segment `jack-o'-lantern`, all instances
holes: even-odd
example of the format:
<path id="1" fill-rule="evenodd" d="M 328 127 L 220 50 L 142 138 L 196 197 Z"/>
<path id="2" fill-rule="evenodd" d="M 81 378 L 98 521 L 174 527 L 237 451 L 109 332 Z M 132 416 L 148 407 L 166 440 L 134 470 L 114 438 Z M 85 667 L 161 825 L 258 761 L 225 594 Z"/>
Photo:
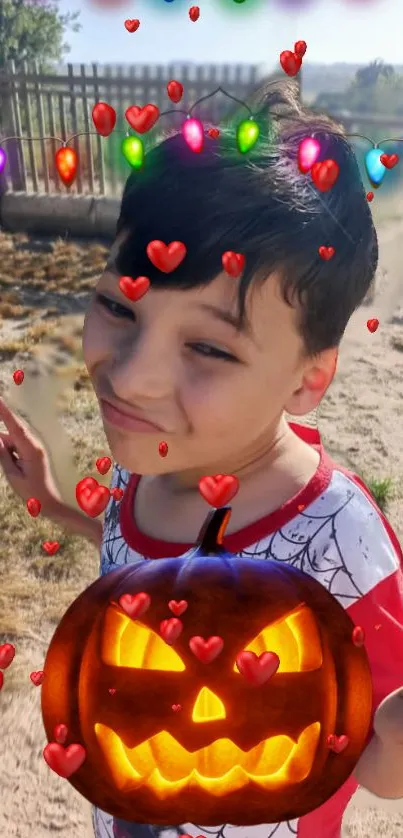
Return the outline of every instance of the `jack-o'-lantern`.
<path id="1" fill-rule="evenodd" d="M 69 781 L 89 801 L 122 820 L 159 824 L 191 822 L 213 825 L 226 822 L 243 825 L 294 819 L 323 804 L 351 774 L 365 745 L 369 727 L 372 699 L 371 680 L 366 650 L 353 642 L 353 623 L 339 603 L 316 580 L 280 562 L 238 558 L 225 552 L 221 540 L 231 512 L 227 507 L 210 513 L 195 549 L 180 558 L 150 560 L 116 569 L 90 586 L 69 608 L 53 636 L 46 658 L 42 691 L 42 713 L 49 741 L 57 724 L 64 723 L 69 730 L 69 741 L 84 745 L 87 759 Z M 329 737 L 343 741 L 343 748 L 329 748 Z"/>

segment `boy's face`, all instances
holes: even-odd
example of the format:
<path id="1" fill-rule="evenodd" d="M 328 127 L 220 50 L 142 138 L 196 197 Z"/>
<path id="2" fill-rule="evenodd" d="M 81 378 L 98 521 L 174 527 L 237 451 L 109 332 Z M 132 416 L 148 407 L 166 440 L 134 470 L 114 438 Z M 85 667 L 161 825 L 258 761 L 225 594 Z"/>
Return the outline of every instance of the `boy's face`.
<path id="1" fill-rule="evenodd" d="M 308 412 L 316 406 L 331 377 L 322 371 L 330 367 L 325 357 L 307 360 L 297 326 L 297 312 L 282 300 L 278 283 L 274 276 L 252 290 L 247 301 L 247 326 L 241 332 L 229 321 L 237 315 L 237 281 L 223 273 L 205 287 L 187 290 L 149 290 L 139 302 L 133 304 L 120 292 L 117 274 L 108 268 L 100 279 L 85 322 L 83 344 L 85 361 L 99 401 L 105 430 L 114 459 L 129 471 L 144 474 L 193 471 L 203 474 L 237 471 L 265 453 L 272 442 L 284 410 L 295 414 Z M 159 453 L 159 444 L 162 440 L 168 443 L 168 455 L 163 459 Z"/>

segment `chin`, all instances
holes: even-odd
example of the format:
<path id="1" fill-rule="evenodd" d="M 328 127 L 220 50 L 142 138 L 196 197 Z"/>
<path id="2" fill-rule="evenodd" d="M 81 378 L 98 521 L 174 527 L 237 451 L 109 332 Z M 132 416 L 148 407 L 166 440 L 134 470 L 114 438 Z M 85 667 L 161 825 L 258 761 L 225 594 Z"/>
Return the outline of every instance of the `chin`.
<path id="1" fill-rule="evenodd" d="M 167 457 L 163 458 L 159 455 L 158 448 L 158 443 L 150 440 L 146 441 L 143 434 L 133 435 L 129 436 L 119 432 L 112 432 L 105 430 L 109 446 L 114 462 L 131 473 L 142 475 L 153 475 L 164 474 L 176 469 L 177 463 L 173 465 L 168 452 Z"/>

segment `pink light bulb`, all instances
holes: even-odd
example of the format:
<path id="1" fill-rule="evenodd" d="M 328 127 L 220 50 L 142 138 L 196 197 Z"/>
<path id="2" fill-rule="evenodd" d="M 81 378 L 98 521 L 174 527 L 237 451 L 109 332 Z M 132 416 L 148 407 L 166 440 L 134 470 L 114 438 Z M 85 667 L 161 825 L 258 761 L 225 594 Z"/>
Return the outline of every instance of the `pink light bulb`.
<path id="1" fill-rule="evenodd" d="M 298 152 L 298 166 L 301 173 L 307 173 L 313 166 L 320 154 L 320 144 L 314 137 L 307 137 L 299 143 Z"/>
<path id="2" fill-rule="evenodd" d="M 182 128 L 182 132 L 186 142 L 192 151 L 199 154 L 202 151 L 204 143 L 204 132 L 202 123 L 197 119 L 189 118 L 184 121 Z"/>
<path id="3" fill-rule="evenodd" d="M 6 154 L 3 148 L 1 146 L 0 149 L 0 173 L 2 172 L 5 167 L 6 161 L 7 159 Z"/>

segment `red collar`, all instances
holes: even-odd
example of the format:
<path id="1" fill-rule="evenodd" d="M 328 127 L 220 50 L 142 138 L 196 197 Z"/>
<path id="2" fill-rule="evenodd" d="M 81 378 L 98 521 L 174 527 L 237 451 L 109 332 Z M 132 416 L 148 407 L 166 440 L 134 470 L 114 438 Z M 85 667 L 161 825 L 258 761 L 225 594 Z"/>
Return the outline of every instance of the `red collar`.
<path id="1" fill-rule="evenodd" d="M 264 538 L 282 528 L 325 491 L 331 480 L 333 464 L 323 448 L 318 430 L 290 423 L 291 429 L 306 443 L 318 449 L 320 456 L 320 461 L 316 472 L 303 489 L 281 507 L 255 522 L 224 538 L 224 545 L 231 553 L 239 553 Z M 140 476 L 132 474 L 120 506 L 120 523 L 122 534 L 128 546 L 141 555 L 154 559 L 179 556 L 191 548 L 193 544 L 166 542 L 143 534 L 138 528 L 134 519 L 135 497 L 140 480 Z"/>

